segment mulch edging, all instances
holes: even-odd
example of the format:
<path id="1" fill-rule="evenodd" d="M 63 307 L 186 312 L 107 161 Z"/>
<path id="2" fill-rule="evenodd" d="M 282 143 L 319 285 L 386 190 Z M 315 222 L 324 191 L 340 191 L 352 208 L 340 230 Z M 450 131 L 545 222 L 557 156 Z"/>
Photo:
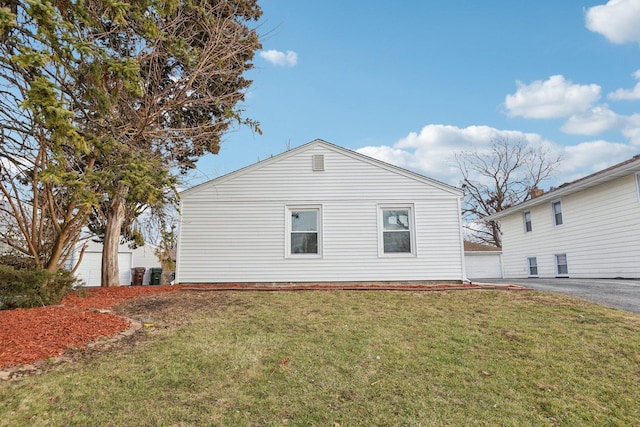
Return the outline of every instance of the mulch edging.
<path id="1" fill-rule="evenodd" d="M 9 380 L 16 380 L 26 376 L 34 375 L 62 364 L 73 360 L 73 357 L 68 355 L 68 351 L 58 356 L 51 356 L 46 359 L 36 361 L 30 364 L 23 364 L 16 366 L 10 366 L 0 369 L 0 381 Z M 117 316 L 130 322 L 130 326 L 125 330 L 109 337 L 101 337 L 96 340 L 84 345 L 85 348 L 99 350 L 105 349 L 117 342 L 134 334 L 142 328 L 142 323 L 137 320 L 121 316 Z M 116 314 L 109 310 L 95 310 L 101 313 Z"/>
<path id="2" fill-rule="evenodd" d="M 86 288 L 66 295 L 60 305 L 27 309 L 20 309 L 0 311 L 0 323 L 5 327 L 0 330 L 0 380 L 5 380 L 39 372 L 66 361 L 79 349 L 104 349 L 111 346 L 115 342 L 132 335 L 140 329 L 138 321 L 118 315 L 110 310 L 114 305 L 141 296 L 173 291 L 177 291 L 180 287 L 162 286 L 146 286 L 142 287 L 122 286 L 107 288 Z"/>

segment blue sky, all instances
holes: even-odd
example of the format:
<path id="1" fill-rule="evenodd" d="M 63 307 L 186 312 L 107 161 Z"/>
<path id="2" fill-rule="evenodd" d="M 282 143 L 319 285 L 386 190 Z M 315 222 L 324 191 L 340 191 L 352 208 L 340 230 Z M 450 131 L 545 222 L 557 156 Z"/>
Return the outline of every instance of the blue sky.
<path id="1" fill-rule="evenodd" d="M 640 0 L 539 0 L 355 1 L 261 0 L 264 15 L 258 26 L 264 49 L 255 56 L 255 68 L 246 76 L 254 81 L 243 104 L 246 116 L 261 122 L 262 136 L 245 129 L 236 129 L 226 135 L 219 155 L 203 157 L 187 185 L 220 176 L 318 138 L 343 146 L 454 185 L 459 185 L 459 176 L 452 164 L 453 153 L 473 147 L 483 149 L 494 137 L 525 138 L 532 144 L 545 144 L 561 154 L 564 159 L 556 174 L 556 183 L 570 181 L 640 153 Z"/>

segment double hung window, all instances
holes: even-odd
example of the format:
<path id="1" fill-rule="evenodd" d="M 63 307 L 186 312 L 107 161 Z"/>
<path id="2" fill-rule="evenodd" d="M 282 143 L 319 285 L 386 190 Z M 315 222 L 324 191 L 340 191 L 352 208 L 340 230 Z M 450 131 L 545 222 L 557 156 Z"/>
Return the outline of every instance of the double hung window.
<path id="1" fill-rule="evenodd" d="M 530 232 L 532 231 L 532 227 L 531 212 L 529 211 L 525 212 L 524 212 L 523 216 L 524 218 L 525 232 Z"/>
<path id="2" fill-rule="evenodd" d="M 399 205 L 395 206 L 379 206 L 379 227 L 380 231 L 379 246 L 381 255 L 415 255 L 415 245 L 413 207 L 412 205 Z"/>
<path id="3" fill-rule="evenodd" d="M 287 256 L 321 256 L 322 252 L 322 238 L 321 215 L 322 213 L 321 206 L 296 206 L 287 208 L 287 232 L 288 236 L 287 243 Z"/>
<path id="4" fill-rule="evenodd" d="M 552 209 L 554 225 L 559 226 L 563 224 L 562 206 L 561 201 L 556 201 L 552 203 Z"/>
<path id="5" fill-rule="evenodd" d="M 568 268 L 567 255 L 565 254 L 557 254 L 556 256 L 555 254 L 556 268 L 556 275 L 565 277 L 568 276 Z"/>
<path id="6" fill-rule="evenodd" d="M 537 277 L 538 275 L 537 257 L 530 257 L 528 259 L 527 257 L 528 265 L 528 276 L 531 277 Z"/>

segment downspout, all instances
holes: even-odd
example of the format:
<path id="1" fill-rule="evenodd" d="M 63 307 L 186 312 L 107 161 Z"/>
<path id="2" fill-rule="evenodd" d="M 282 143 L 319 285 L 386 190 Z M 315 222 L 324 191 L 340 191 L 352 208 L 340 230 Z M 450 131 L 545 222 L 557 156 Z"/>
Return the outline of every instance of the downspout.
<path id="1" fill-rule="evenodd" d="M 457 208 L 459 231 L 459 236 L 461 256 L 462 276 L 462 282 L 465 283 L 465 282 L 469 283 L 471 282 L 466 276 L 466 269 L 464 251 L 464 242 L 462 222 L 461 209 L 461 197 L 457 197 Z"/>
<path id="2" fill-rule="evenodd" d="M 178 213 L 179 217 L 178 219 L 178 223 L 176 239 L 176 246 L 175 250 L 176 252 L 175 267 L 175 271 L 174 284 L 176 285 L 180 283 L 180 269 L 181 247 L 181 233 L 183 217 L 182 212 L 183 202 L 181 198 L 179 202 Z"/>

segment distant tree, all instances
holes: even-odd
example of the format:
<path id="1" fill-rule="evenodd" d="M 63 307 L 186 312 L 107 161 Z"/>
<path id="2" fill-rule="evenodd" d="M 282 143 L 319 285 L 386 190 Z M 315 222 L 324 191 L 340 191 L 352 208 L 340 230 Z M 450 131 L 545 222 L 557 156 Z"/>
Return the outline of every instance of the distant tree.
<path id="1" fill-rule="evenodd" d="M 550 178 L 561 161 L 561 157 L 542 145 L 532 146 L 525 139 L 512 140 L 505 138 L 495 138 L 487 150 L 472 149 L 455 155 L 456 164 L 462 175 L 462 186 L 464 190 L 464 200 L 462 208 L 464 226 L 474 241 L 501 247 L 502 245 L 500 228 L 498 222 L 486 220 L 487 216 L 501 211 L 531 198 L 542 182 Z"/>

